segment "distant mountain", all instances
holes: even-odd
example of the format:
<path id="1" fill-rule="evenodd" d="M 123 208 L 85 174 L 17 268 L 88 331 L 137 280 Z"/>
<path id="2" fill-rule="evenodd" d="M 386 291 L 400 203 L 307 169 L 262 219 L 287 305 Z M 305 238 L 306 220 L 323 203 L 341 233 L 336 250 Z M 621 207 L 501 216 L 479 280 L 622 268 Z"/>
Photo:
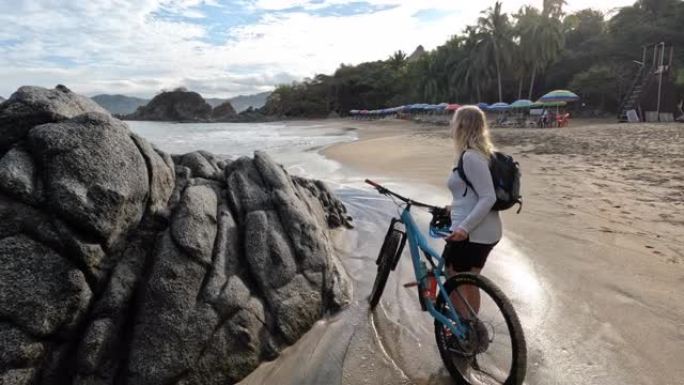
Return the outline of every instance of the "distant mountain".
<path id="1" fill-rule="evenodd" d="M 0 103 L 1 103 L 6 100 L 6 99 L 0 96 Z"/>
<path id="2" fill-rule="evenodd" d="M 251 95 L 242 95 L 229 99 L 229 100 L 236 111 L 239 113 L 246 110 L 250 107 L 253 107 L 254 109 L 258 109 L 264 106 L 268 97 L 272 93 L 269 91 Z"/>
<path id="3" fill-rule="evenodd" d="M 231 104 L 238 114 L 239 113 L 246 110 L 250 107 L 256 109 L 260 108 L 264 106 L 268 97 L 271 93 L 270 91 L 261 93 L 249 95 L 241 95 L 231 98 L 227 99 L 219 98 L 208 98 L 204 100 L 214 108 L 215 108 L 227 101 L 231 103 Z"/>
<path id="4" fill-rule="evenodd" d="M 151 100 L 146 99 L 121 95 L 100 94 L 91 98 L 101 106 L 113 114 L 122 115 L 129 115 L 134 113 L 139 107 L 147 105 Z M 213 109 L 219 106 L 229 101 L 237 114 L 251 107 L 258 109 L 264 106 L 268 97 L 271 93 L 270 91 L 251 95 L 242 95 L 231 98 L 206 98 L 205 100 Z"/>
<path id="5" fill-rule="evenodd" d="M 205 98 L 205 101 L 214 108 L 215 108 L 227 101 L 230 101 L 230 99 L 220 98 Z"/>
<path id="6" fill-rule="evenodd" d="M 116 95 L 100 94 L 102 95 L 97 95 L 91 98 L 93 100 L 112 114 L 127 115 L 135 112 L 138 108 L 147 104 L 151 100 L 121 95 Z"/>
<path id="7" fill-rule="evenodd" d="M 408 57 L 407 61 L 409 62 L 413 62 L 417 60 L 425 54 L 426 52 L 423 46 L 419 45 L 412 54 Z"/>
<path id="8" fill-rule="evenodd" d="M 157 95 L 147 104 L 138 108 L 134 113 L 127 116 L 126 119 L 134 120 L 157 121 L 192 122 L 206 122 L 211 120 L 212 108 L 202 97 L 200 94 L 182 89 L 176 89 L 178 90 L 163 92 Z"/>

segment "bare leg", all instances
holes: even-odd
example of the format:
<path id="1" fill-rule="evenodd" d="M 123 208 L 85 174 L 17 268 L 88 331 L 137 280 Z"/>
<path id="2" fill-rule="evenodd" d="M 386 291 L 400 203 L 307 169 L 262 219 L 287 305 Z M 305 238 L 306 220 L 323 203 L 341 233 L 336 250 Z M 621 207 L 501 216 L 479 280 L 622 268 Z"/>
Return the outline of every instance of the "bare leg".
<path id="1" fill-rule="evenodd" d="M 480 295 L 478 287 L 471 285 L 463 285 L 460 286 L 450 294 L 450 298 L 455 308 L 459 315 L 467 319 L 473 318 L 474 315 L 471 312 L 470 308 L 477 314 L 480 308 Z M 479 274 L 482 269 L 474 268 L 469 271 L 470 273 Z M 448 268 L 447 269 L 447 273 L 450 278 L 457 273 Z M 463 300 L 467 301 L 467 306 L 466 304 Z"/>

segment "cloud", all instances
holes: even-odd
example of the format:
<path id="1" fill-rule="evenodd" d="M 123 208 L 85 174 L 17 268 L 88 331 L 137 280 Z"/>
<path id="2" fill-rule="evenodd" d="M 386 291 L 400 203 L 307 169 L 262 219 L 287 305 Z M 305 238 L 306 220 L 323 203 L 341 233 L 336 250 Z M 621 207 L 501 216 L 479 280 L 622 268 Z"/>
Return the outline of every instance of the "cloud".
<path id="1" fill-rule="evenodd" d="M 0 95 L 7 96 L 21 85 L 28 84 L 47 86 L 63 83 L 82 93 L 114 92 L 148 97 L 163 88 L 185 86 L 209 96 L 228 96 L 267 90 L 280 83 L 286 83 L 319 73 L 332 73 L 341 63 L 356 64 L 363 61 L 383 59 L 398 49 L 410 52 L 419 44 L 433 48 L 475 21 L 483 7 L 493 4 L 444 0 L 371 0 L 350 2 L 342 0 L 126 0 L 17 0 L 0 2 Z M 629 3 L 633 0 L 595 1 L 570 0 L 567 9 L 574 10 L 590 5 L 605 10 Z M 506 11 L 514 11 L 527 2 L 520 0 L 504 1 Z"/>

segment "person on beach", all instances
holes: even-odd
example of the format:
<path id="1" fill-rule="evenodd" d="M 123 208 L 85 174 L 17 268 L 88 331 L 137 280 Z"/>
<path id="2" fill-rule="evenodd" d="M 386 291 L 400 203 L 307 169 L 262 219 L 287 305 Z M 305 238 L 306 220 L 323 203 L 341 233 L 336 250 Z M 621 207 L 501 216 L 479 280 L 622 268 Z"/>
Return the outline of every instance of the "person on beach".
<path id="1" fill-rule="evenodd" d="M 456 163 L 462 158 L 462 167 L 465 175 L 472 186 L 471 189 L 455 169 L 450 175 L 447 184 L 453 198 L 451 205 L 447 206 L 451 219 L 451 234 L 445 238 L 447 242 L 443 252 L 449 276 L 462 272 L 479 274 L 484 266 L 489 254 L 502 237 L 502 223 L 498 211 L 491 210 L 497 199 L 489 167 L 489 162 L 494 150 L 490 137 L 485 115 L 477 106 L 463 106 L 455 114 L 451 123 Z M 475 312 L 479 312 L 480 300 L 479 290 L 474 286 L 466 286 L 462 294 Z M 467 309 L 454 291 L 451 298 L 459 313 L 469 318 Z"/>

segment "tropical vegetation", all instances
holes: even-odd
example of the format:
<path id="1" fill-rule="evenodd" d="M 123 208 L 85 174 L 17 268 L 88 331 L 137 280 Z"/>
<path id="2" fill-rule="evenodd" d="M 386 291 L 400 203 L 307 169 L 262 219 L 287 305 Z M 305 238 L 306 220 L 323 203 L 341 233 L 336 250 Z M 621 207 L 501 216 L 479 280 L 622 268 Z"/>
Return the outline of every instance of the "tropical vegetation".
<path id="1" fill-rule="evenodd" d="M 430 103 L 451 102 L 465 103 L 507 101 L 525 98 L 534 100 L 547 90 L 567 87 L 581 95 L 586 108 L 614 112 L 631 83 L 642 58 L 642 46 L 662 42 L 675 47 L 674 67 L 680 69 L 676 76 L 679 95 L 684 95 L 684 37 L 684 2 L 680 0 L 639 0 L 633 5 L 616 10 L 608 16 L 591 8 L 568 14 L 564 10 L 565 0 L 544 0 L 542 9 L 525 5 L 513 14 L 504 13 L 500 1 L 482 12 L 476 24 L 465 27 L 462 33 L 453 36 L 442 45 L 426 53 L 417 52 L 411 55 L 398 51 L 385 60 L 340 66 L 332 75 L 317 75 L 309 79 L 277 87 L 267 102 L 264 113 L 285 116 L 325 116 L 332 112 L 343 114 L 352 109 L 375 109 L 420 102 Z"/>

